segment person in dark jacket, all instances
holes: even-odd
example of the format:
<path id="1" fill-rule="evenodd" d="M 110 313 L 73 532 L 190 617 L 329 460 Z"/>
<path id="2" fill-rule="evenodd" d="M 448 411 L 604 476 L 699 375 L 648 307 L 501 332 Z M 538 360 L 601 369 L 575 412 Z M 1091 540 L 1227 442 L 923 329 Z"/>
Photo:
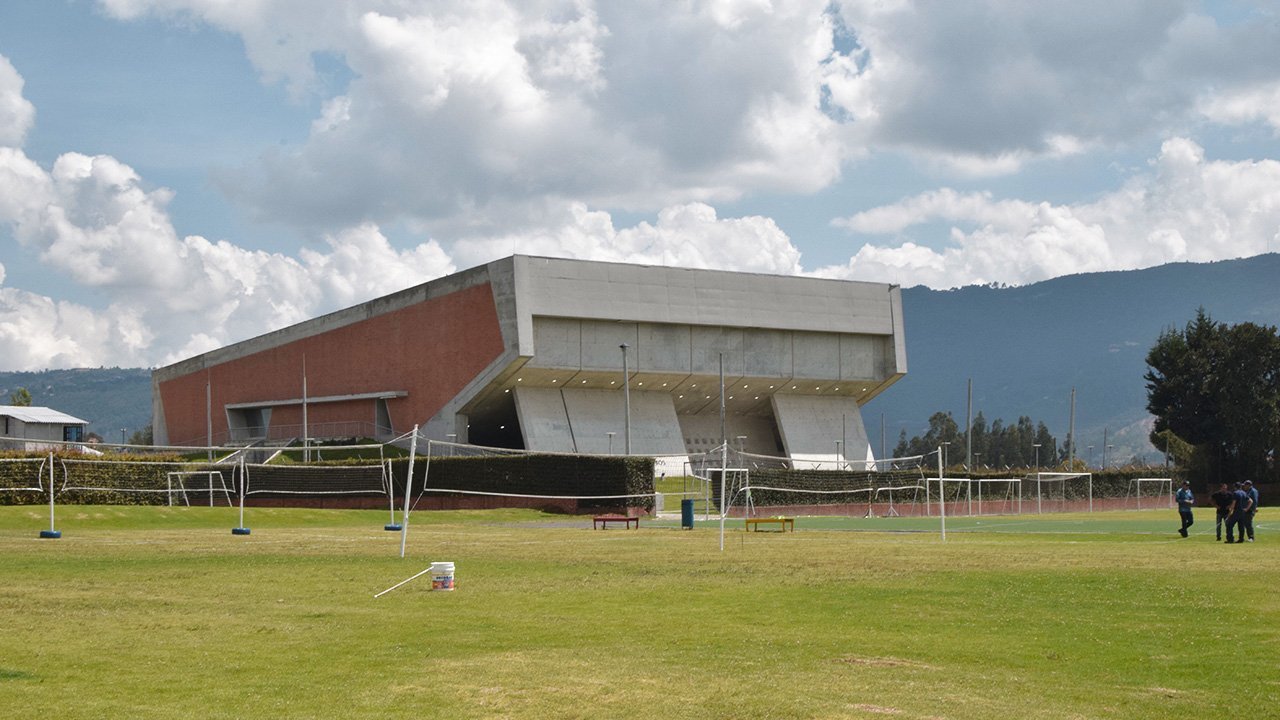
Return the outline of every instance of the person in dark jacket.
<path id="1" fill-rule="evenodd" d="M 1230 514 L 1232 504 L 1234 499 L 1227 483 L 1221 483 L 1218 490 L 1211 495 L 1211 499 L 1216 509 L 1216 519 L 1215 528 L 1217 542 L 1222 540 L 1223 527 L 1227 520 Z"/>
<path id="2" fill-rule="evenodd" d="M 1244 543 L 1246 531 L 1245 526 L 1248 520 L 1251 500 L 1241 483 L 1236 483 L 1233 493 L 1233 501 L 1227 525 L 1227 543 L 1239 542 Z M 1240 535 L 1238 540 L 1234 539 L 1235 531 L 1238 526 Z"/>
<path id="3" fill-rule="evenodd" d="M 1258 509 L 1259 495 L 1258 491 L 1253 482 L 1246 480 L 1243 488 L 1250 499 L 1250 502 L 1246 526 L 1248 533 L 1248 541 L 1254 542 L 1254 518 Z"/>

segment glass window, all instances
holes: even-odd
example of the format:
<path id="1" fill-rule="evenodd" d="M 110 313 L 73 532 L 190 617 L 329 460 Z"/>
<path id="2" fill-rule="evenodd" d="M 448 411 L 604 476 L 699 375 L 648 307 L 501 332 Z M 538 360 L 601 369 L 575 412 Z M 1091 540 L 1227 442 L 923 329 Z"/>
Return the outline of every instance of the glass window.
<path id="1" fill-rule="evenodd" d="M 71 442 L 79 442 L 83 441 L 83 427 L 72 425 L 64 426 L 64 441 Z"/>

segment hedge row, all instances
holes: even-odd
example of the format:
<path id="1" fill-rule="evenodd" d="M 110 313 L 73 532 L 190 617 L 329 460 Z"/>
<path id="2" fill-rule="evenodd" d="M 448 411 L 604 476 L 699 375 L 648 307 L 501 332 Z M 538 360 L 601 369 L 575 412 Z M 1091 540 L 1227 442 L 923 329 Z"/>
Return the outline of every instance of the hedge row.
<path id="1" fill-rule="evenodd" d="M 651 509 L 653 504 L 654 482 L 654 462 L 652 458 L 641 457 L 528 454 L 484 457 L 436 457 L 415 459 L 411 495 L 418 496 L 429 468 L 430 488 L 485 493 L 583 497 L 587 496 L 628 495 L 642 496 L 624 500 L 585 500 L 578 503 L 582 509 L 615 507 L 622 505 Z M 392 460 L 392 473 L 396 492 L 402 496 L 409 460 L 403 458 Z M 449 494 L 432 492 L 433 496 Z"/>

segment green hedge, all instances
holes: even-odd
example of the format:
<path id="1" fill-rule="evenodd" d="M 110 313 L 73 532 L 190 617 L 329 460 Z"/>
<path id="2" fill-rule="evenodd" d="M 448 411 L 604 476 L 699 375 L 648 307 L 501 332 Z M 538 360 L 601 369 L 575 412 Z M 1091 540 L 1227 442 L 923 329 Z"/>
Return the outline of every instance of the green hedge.
<path id="1" fill-rule="evenodd" d="M 411 494 L 416 497 L 422 491 L 424 478 L 429 470 L 431 487 L 476 492 L 560 496 L 644 495 L 631 499 L 583 501 L 578 505 L 585 509 L 624 506 L 652 509 L 654 482 L 654 459 L 646 457 L 526 454 L 482 457 L 436 457 L 415 459 Z M 396 492 L 402 495 L 409 460 L 404 458 L 391 461 Z"/>

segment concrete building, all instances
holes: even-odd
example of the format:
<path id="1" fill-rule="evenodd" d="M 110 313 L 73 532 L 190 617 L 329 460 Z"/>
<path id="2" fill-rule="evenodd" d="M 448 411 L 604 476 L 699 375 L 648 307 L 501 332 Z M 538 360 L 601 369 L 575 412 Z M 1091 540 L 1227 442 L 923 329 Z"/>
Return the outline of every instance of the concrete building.
<path id="1" fill-rule="evenodd" d="M 0 447 L 22 450 L 40 450 L 50 448 L 49 441 L 62 442 L 84 442 L 87 421 L 45 407 L 0 405 Z"/>
<path id="2" fill-rule="evenodd" d="M 395 436 L 419 424 L 428 437 L 482 445 L 580 453 L 625 452 L 676 456 L 709 450 L 721 442 L 719 378 L 723 362 L 728 438 L 749 452 L 809 459 L 868 459 L 872 453 L 859 408 L 907 372 L 900 288 L 885 284 L 517 256 L 512 256 L 161 368 L 152 375 L 155 442 L 192 445 L 304 436 L 310 437 Z"/>

